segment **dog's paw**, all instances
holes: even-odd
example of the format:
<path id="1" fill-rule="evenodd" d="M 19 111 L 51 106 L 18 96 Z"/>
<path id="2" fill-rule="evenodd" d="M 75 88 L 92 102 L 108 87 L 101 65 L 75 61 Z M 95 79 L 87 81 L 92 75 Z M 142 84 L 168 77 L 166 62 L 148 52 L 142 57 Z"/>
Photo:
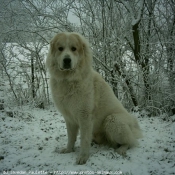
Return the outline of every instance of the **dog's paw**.
<path id="1" fill-rule="evenodd" d="M 116 151 L 119 155 L 124 156 L 126 156 L 126 151 L 125 151 L 122 149 L 118 148 Z"/>
<path id="2" fill-rule="evenodd" d="M 123 145 L 121 146 L 117 149 L 116 150 L 117 153 L 125 157 L 126 156 L 126 152 L 128 148 L 128 145 Z"/>
<path id="3" fill-rule="evenodd" d="M 85 154 L 81 155 L 79 155 L 76 161 L 76 164 L 80 165 L 85 164 L 89 157 L 89 155 Z"/>
<path id="4" fill-rule="evenodd" d="M 65 153 L 69 153 L 75 151 L 73 149 L 69 149 L 65 148 L 61 150 L 60 153 L 65 154 Z"/>

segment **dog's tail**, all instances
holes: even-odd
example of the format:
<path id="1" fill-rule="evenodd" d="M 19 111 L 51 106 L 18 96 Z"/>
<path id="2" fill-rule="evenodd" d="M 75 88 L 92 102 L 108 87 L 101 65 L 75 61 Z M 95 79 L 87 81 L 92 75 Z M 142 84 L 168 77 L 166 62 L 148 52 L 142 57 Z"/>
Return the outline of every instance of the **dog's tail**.
<path id="1" fill-rule="evenodd" d="M 132 132 L 136 139 L 137 138 L 138 139 L 143 137 L 143 135 L 137 120 L 135 117 L 131 116 L 133 121 L 133 126 L 131 128 Z"/>

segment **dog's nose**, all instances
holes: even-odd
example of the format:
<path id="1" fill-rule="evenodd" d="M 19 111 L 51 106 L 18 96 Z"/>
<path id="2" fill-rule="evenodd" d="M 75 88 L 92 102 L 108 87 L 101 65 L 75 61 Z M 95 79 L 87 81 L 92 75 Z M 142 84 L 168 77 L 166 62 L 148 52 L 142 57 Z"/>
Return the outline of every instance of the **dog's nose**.
<path id="1" fill-rule="evenodd" d="M 71 67 L 71 61 L 70 57 L 65 57 L 63 60 L 63 68 L 66 69 L 70 69 Z"/>

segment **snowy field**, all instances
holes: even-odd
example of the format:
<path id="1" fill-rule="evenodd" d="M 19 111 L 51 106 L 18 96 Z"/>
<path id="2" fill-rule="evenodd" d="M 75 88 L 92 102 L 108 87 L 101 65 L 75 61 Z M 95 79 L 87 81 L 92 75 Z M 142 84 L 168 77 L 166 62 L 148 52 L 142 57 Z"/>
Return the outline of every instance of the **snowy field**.
<path id="1" fill-rule="evenodd" d="M 156 175 L 166 175 L 175 174 L 175 116 L 170 117 L 169 121 L 165 121 L 163 116 L 155 117 L 149 117 L 145 115 L 139 116 L 138 112 L 135 115 L 138 119 L 144 135 L 144 138 L 139 140 L 139 146 L 135 148 L 128 150 L 126 158 L 117 154 L 114 149 L 104 146 L 93 144 L 90 151 L 90 157 L 85 165 L 76 165 L 75 162 L 80 148 L 79 146 L 80 140 L 79 136 L 76 143 L 75 152 L 66 154 L 60 154 L 59 151 L 66 146 L 67 140 L 66 126 L 62 116 L 53 107 L 47 110 L 35 109 L 20 109 L 20 108 L 12 113 L 10 112 L 0 112 L 0 170 L 1 174 L 66 174 L 112 174 L 135 175 L 145 175 L 149 174 Z"/>

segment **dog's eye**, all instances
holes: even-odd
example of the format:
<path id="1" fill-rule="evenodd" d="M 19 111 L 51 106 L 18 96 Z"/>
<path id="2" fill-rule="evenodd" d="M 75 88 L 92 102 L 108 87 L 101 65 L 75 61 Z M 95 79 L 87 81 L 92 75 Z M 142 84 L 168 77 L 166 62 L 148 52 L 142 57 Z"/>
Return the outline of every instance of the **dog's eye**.
<path id="1" fill-rule="evenodd" d="M 59 51 L 63 51 L 64 48 L 63 47 L 59 47 L 58 49 Z"/>
<path id="2" fill-rule="evenodd" d="M 72 51 L 76 51 L 76 48 L 74 47 L 71 48 Z"/>

